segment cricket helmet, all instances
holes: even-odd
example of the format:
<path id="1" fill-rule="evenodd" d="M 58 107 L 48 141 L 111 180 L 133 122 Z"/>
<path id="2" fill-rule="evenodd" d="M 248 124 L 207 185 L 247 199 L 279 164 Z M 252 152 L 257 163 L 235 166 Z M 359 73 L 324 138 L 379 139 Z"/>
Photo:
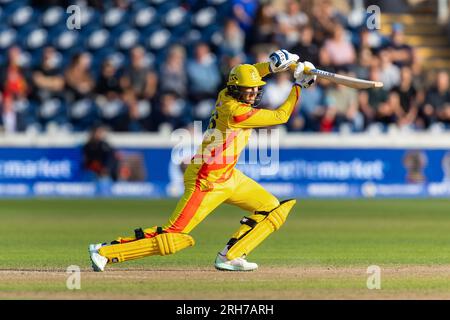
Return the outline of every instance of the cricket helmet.
<path id="1" fill-rule="evenodd" d="M 258 87 L 258 92 L 253 105 L 258 105 L 261 101 L 263 92 L 262 88 L 266 83 L 262 79 L 257 69 L 253 65 L 247 64 L 242 64 L 234 67 L 230 72 L 227 84 L 228 91 L 231 96 L 241 102 L 248 103 L 244 97 L 244 95 L 249 93 L 243 92 L 242 88 L 251 88 Z"/>

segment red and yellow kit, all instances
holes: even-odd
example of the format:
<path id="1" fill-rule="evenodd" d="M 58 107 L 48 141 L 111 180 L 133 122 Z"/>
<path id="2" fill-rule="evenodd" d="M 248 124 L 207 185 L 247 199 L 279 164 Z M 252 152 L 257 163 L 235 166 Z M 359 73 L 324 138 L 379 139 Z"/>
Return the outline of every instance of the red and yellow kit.
<path id="1" fill-rule="evenodd" d="M 210 122 L 208 130 L 201 145 L 185 171 L 184 178 L 185 191 L 166 225 L 161 228 L 163 232 L 188 233 L 218 206 L 224 202 L 235 205 L 249 212 L 272 210 L 280 205 L 278 199 L 253 180 L 235 168 L 240 154 L 246 147 L 253 128 L 266 127 L 286 123 L 297 104 L 301 93 L 301 87 L 294 84 L 285 102 L 276 110 L 259 109 L 238 101 L 227 94 L 227 89 L 223 89 L 219 94 Z M 270 73 L 269 63 L 260 63 L 254 65 L 262 78 Z M 162 232 L 155 227 L 144 229 L 145 237 L 152 237 Z M 121 243 L 135 240 L 135 238 L 118 238 Z"/>

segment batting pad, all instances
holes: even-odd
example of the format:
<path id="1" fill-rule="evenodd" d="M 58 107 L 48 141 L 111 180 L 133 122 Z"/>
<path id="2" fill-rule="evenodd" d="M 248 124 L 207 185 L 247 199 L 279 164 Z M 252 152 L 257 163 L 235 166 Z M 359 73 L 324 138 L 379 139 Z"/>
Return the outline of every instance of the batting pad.
<path id="1" fill-rule="evenodd" d="M 126 261 L 154 255 L 159 255 L 163 256 L 175 253 L 181 250 L 194 245 L 195 243 L 194 239 L 189 234 L 175 233 L 163 233 L 151 238 L 142 239 L 131 242 L 104 246 L 99 249 L 99 254 L 107 258 L 109 263 L 114 263 Z"/>
<path id="2" fill-rule="evenodd" d="M 279 207 L 270 212 L 264 219 L 253 219 L 260 215 L 249 216 L 258 223 L 251 229 L 247 224 L 243 224 L 236 234 L 241 236 L 235 238 L 239 239 L 229 248 L 226 257 L 230 260 L 247 255 L 272 233 L 280 228 L 286 220 L 289 213 L 296 202 L 296 200 L 288 200 L 288 201 L 281 203 Z"/>

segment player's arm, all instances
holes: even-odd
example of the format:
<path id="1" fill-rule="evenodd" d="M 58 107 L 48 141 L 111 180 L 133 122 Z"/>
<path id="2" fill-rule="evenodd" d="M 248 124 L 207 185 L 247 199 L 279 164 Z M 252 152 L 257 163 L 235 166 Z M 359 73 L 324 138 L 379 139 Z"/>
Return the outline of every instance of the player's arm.
<path id="1" fill-rule="evenodd" d="M 258 63 L 254 64 L 259 73 L 262 78 L 272 73 L 276 73 L 284 71 L 289 70 L 290 65 L 297 62 L 299 60 L 299 56 L 291 53 L 286 50 L 282 49 L 274 52 L 269 56 L 271 62 L 266 62 Z"/>
<path id="2" fill-rule="evenodd" d="M 240 128 L 253 128 L 271 126 L 286 123 L 291 115 L 301 95 L 301 88 L 298 84 L 294 84 L 289 95 L 283 104 L 275 110 L 261 109 L 254 108 L 243 104 L 237 107 L 231 115 L 230 124 L 231 127 Z"/>
<path id="3" fill-rule="evenodd" d="M 235 108 L 231 114 L 230 125 L 231 127 L 240 128 L 253 128 L 270 126 L 282 124 L 288 121 L 300 98 L 301 90 L 310 86 L 315 82 L 316 76 L 307 75 L 303 73 L 306 64 L 309 67 L 315 67 L 307 61 L 305 64 L 299 63 L 294 74 L 296 80 L 291 90 L 289 95 L 283 104 L 275 110 L 262 109 L 258 109 L 245 105 L 241 105 Z"/>

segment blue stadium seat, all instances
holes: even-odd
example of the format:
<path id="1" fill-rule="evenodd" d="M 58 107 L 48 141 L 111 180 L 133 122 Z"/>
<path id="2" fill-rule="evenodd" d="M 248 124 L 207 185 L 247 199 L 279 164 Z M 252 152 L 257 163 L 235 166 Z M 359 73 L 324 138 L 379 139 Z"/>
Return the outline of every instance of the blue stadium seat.
<path id="1" fill-rule="evenodd" d="M 53 6 L 45 10 L 41 16 L 41 25 L 46 28 L 51 28 L 60 24 L 65 23 L 62 21 L 66 18 L 65 15 L 66 14 L 62 7 L 57 6 Z"/>
<path id="2" fill-rule="evenodd" d="M 28 127 L 36 122 L 36 105 L 28 100 L 17 101 L 14 105 L 14 110 L 16 114 L 16 123 L 17 131 L 22 132 L 26 131 Z"/>
<path id="3" fill-rule="evenodd" d="M 104 27 L 110 29 L 112 29 L 122 24 L 126 24 L 127 23 L 128 15 L 126 11 L 118 8 L 112 8 L 108 10 L 107 10 L 103 16 L 102 21 Z"/>
<path id="4" fill-rule="evenodd" d="M 3 28 L 5 29 L 0 29 L 0 51 L 3 50 L 5 50 L 15 43 L 17 38 L 17 33 L 15 29 L 9 28 Z"/>
<path id="5" fill-rule="evenodd" d="M 10 25 L 16 28 L 19 28 L 28 24 L 31 22 L 36 21 L 36 15 L 37 11 L 35 10 L 30 6 L 20 6 L 13 10 L 11 11 L 13 12 L 5 12 L 5 16 L 9 17 L 9 21 Z"/>
<path id="6" fill-rule="evenodd" d="M 215 21 L 217 16 L 217 10 L 213 7 L 206 7 L 201 9 L 197 12 L 192 15 L 191 20 L 192 23 L 194 27 L 203 28 L 216 23 Z"/>
<path id="7" fill-rule="evenodd" d="M 133 24 L 136 28 L 143 29 L 150 26 L 155 23 L 157 22 L 157 18 L 156 11 L 153 7 L 146 7 L 134 13 L 131 19 Z"/>
<path id="8" fill-rule="evenodd" d="M 129 125 L 129 120 L 128 109 L 126 105 L 120 100 L 116 100 L 112 101 L 106 101 L 98 106 L 99 110 L 100 116 L 102 123 L 109 127 L 114 131 L 128 131 Z"/>
<path id="9" fill-rule="evenodd" d="M 105 47 L 110 46 L 111 42 L 110 36 L 110 32 L 106 29 L 96 29 L 98 30 L 94 30 L 91 34 L 87 36 L 85 42 L 86 40 L 85 47 L 89 50 L 97 50 Z"/>
<path id="10" fill-rule="evenodd" d="M 44 128 L 50 123 L 54 123 L 58 125 L 62 125 L 67 123 L 67 119 L 66 104 L 60 99 L 55 98 L 45 101 L 40 105 L 38 107 L 37 112 L 37 116 L 39 124 Z"/>
<path id="11" fill-rule="evenodd" d="M 164 48 L 165 47 L 167 47 L 171 40 L 171 36 L 172 36 L 171 32 L 167 29 L 161 29 L 156 31 L 149 35 L 146 39 L 145 46 L 146 44 L 147 48 L 153 51 L 157 51 Z"/>
<path id="12" fill-rule="evenodd" d="M 48 33 L 46 29 L 42 28 L 37 28 L 39 29 L 32 30 L 28 35 L 26 39 L 25 46 L 26 49 L 30 50 L 34 50 L 38 48 L 44 47 L 48 42 Z"/>
<path id="13" fill-rule="evenodd" d="M 73 130 L 77 132 L 83 131 L 87 131 L 95 125 L 99 123 L 99 115 L 97 107 L 94 102 L 90 99 L 84 99 L 77 101 L 68 106 L 68 118 Z"/>
<path id="14" fill-rule="evenodd" d="M 57 50 L 61 51 L 65 53 L 69 53 L 69 54 L 80 49 L 79 47 L 80 41 L 80 37 L 79 33 L 75 30 L 64 30 L 63 32 L 56 36 L 53 40 L 53 44 Z"/>
<path id="15" fill-rule="evenodd" d="M 119 51 L 115 51 L 107 55 L 105 58 L 111 61 L 117 70 L 120 70 L 123 66 L 128 65 L 128 60 L 127 55 Z"/>
<path id="16" fill-rule="evenodd" d="M 128 50 L 139 43 L 140 41 L 140 34 L 138 30 L 134 29 L 126 29 L 121 32 L 116 39 L 116 48 L 117 48 L 121 50 Z"/>
<path id="17" fill-rule="evenodd" d="M 20 57 L 20 65 L 25 68 L 29 68 L 32 67 L 32 55 L 27 51 L 22 51 Z"/>

